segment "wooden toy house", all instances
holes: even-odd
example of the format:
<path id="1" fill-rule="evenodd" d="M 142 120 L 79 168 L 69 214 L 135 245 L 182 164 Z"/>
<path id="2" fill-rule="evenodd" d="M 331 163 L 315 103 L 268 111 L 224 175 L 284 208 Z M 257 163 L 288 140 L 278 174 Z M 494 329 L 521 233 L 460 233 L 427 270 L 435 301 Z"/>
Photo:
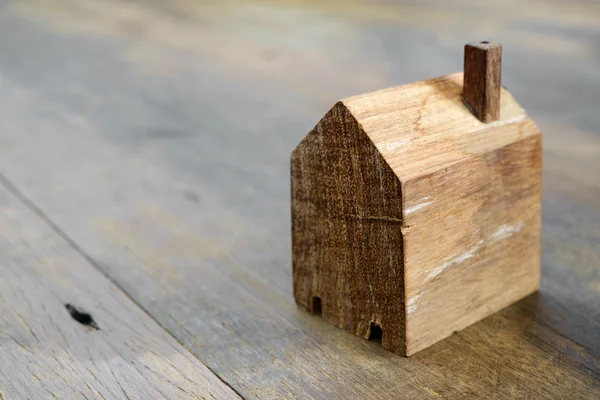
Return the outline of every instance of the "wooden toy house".
<path id="1" fill-rule="evenodd" d="M 348 98 L 337 103 L 293 151 L 291 162 L 293 278 L 295 299 L 298 305 L 313 313 L 321 313 L 325 320 L 365 339 L 381 331 L 383 348 L 405 355 L 411 355 L 538 290 L 540 275 L 541 188 L 541 133 L 522 108 L 500 84 L 501 46 L 493 43 L 479 42 L 465 46 L 465 72 Z"/>

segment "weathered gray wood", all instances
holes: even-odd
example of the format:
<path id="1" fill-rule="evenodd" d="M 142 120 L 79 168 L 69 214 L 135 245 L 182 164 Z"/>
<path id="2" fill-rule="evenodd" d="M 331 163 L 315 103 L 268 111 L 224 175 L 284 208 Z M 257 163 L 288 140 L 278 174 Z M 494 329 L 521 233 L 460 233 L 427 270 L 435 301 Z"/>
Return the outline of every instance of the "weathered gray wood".
<path id="1" fill-rule="evenodd" d="M 0 186 L 0 398 L 7 400 L 20 399 L 192 399 L 233 399 L 239 397 L 138 307 L 29 209 L 4 187 Z M 65 307 L 67 303 L 86 308 L 100 329 L 88 327 L 71 318 Z"/>
<path id="2" fill-rule="evenodd" d="M 271 4 L 236 3 L 236 7 L 208 7 L 204 1 L 163 8 L 130 1 L 123 12 L 122 3 L 107 0 L 86 8 L 91 2 L 21 2 L 20 14 L 6 9 L 0 17 L 0 36 L 0 169 L 35 202 L 163 325 L 239 392 L 250 398 L 440 398 L 594 398 L 600 396 L 599 365 L 600 278 L 598 274 L 600 225 L 599 134 L 587 131 L 599 125 L 599 63 L 588 50 L 598 42 L 593 10 L 552 3 L 555 14 L 544 13 L 549 6 L 530 3 L 519 12 L 499 1 L 495 14 L 478 7 L 457 10 L 441 1 L 438 7 L 369 6 L 352 1 L 297 10 Z M 539 293 L 406 360 L 298 311 L 292 300 L 289 234 L 289 152 L 337 98 L 461 70 L 463 55 L 456 51 L 466 37 L 482 37 L 497 14 L 505 47 L 503 81 L 544 132 L 544 226 L 542 287 Z M 537 36 L 514 30 L 515 25 L 553 30 L 541 48 Z M 478 26 L 471 12 L 489 15 Z M 577 33 L 577 40 L 562 34 L 562 30 Z M 427 30 L 397 28 L 417 25 Z M 540 23 L 539 15 L 548 15 L 549 21 Z M 565 22 L 565 11 L 574 17 Z"/>

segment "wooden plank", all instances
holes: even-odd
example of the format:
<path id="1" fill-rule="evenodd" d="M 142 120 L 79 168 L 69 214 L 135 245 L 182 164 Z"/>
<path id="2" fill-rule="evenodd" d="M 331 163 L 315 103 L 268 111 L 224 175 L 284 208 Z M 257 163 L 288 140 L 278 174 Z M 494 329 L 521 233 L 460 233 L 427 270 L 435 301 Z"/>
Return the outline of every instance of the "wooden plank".
<path id="1" fill-rule="evenodd" d="M 397 26 L 359 25 L 348 15 L 371 18 L 357 2 L 335 8 L 331 18 L 306 9 L 303 19 L 290 18 L 289 9 L 243 1 L 238 8 L 216 9 L 216 24 L 202 24 L 206 14 L 181 13 L 168 16 L 136 3 L 127 14 L 107 10 L 70 14 L 66 4 L 35 23 L 5 11 L 1 16 L 7 35 L 0 35 L 2 94 L 0 98 L 0 168 L 14 181 L 165 326 L 241 393 L 252 398 L 312 397 L 413 398 L 594 398 L 599 396 L 598 372 L 600 299 L 597 260 L 600 186 L 594 173 L 600 151 L 597 133 L 578 135 L 572 125 L 554 130 L 549 139 L 578 138 L 558 143 L 544 166 L 544 248 L 541 292 L 406 360 L 298 311 L 292 300 L 289 236 L 288 153 L 337 97 L 435 76 L 458 69 L 458 64 L 428 57 L 447 49 L 418 30 L 411 30 L 409 43 Z M 565 65 L 552 53 L 535 53 L 524 47 L 512 59 L 512 78 L 504 82 L 534 115 L 554 116 L 567 97 L 576 113 L 559 115 L 563 123 L 598 126 L 592 94 L 598 92 L 598 69 L 586 53 Z M 450 20 L 442 2 L 435 20 L 429 4 L 420 15 L 393 5 L 379 11 L 379 17 L 415 19 L 424 24 Z M 349 33 L 390 39 L 397 49 L 378 53 L 378 46 L 362 45 Z M 174 62 L 161 76 L 150 75 L 143 60 Z M 539 14 L 524 8 L 522 13 L 507 12 L 530 28 Z M 267 63 L 262 57 L 266 38 L 278 38 L 266 44 L 282 57 Z M 43 26 L 59 21 L 61 29 L 74 29 L 74 36 L 62 36 Z M 306 20 L 323 29 L 313 41 L 305 36 Z M 231 33 L 238 53 L 214 40 L 213 32 L 221 39 Z M 403 54 L 430 47 L 432 51 L 407 59 Z M 281 35 L 279 18 L 285 18 L 287 36 Z M 587 13 L 574 12 L 577 27 Z M 593 38 L 591 31 L 577 30 L 584 38 Z M 546 135 L 553 123 L 547 122 L 540 125 Z M 451 52 L 461 44 L 447 42 Z M 315 53 L 319 63 L 306 62 Z M 391 72 L 384 66 L 403 65 Z M 95 34 L 110 34 L 110 41 Z M 243 62 L 232 57 L 242 53 Z"/>
<path id="2" fill-rule="evenodd" d="M 0 185 L 0 277 L 0 399 L 81 399 L 85 398 L 172 399 L 234 399 L 239 397 L 118 289 L 62 238 L 4 187 Z M 76 312 L 72 303 L 84 308 Z"/>

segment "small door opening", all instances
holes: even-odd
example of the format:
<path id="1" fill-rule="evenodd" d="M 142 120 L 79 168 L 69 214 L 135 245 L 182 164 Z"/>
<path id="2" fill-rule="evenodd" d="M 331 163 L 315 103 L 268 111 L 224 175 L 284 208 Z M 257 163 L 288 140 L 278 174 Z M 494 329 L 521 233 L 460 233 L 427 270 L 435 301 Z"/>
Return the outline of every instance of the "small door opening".
<path id="1" fill-rule="evenodd" d="M 369 336 L 368 340 L 377 342 L 381 343 L 382 341 L 383 334 L 382 327 L 374 322 L 371 322 L 369 332 Z"/>
<path id="2" fill-rule="evenodd" d="M 312 306 L 311 313 L 314 315 L 322 315 L 322 307 L 321 298 L 319 297 L 313 297 L 312 300 Z"/>

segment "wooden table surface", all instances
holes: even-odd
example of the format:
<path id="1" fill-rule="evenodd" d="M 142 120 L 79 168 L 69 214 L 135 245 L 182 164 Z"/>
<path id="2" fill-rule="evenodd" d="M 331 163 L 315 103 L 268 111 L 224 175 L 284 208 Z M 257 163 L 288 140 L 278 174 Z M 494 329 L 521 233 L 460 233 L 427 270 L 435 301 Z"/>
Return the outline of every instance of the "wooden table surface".
<path id="1" fill-rule="evenodd" d="M 422 1 L 312 0 L 215 1 L 105 0 L 0 0 L 0 399 L 103 398 L 107 399 L 210 398 L 427 399 L 506 398 L 600 399 L 600 2 L 589 0 Z M 342 97 L 461 71 L 464 42 L 493 39 L 504 44 L 503 82 L 544 132 L 542 286 L 540 292 L 409 358 L 400 357 L 296 309 L 292 296 L 290 248 L 289 156 L 292 149 L 336 101 Z M 99 329 L 75 322 L 64 307 L 68 302 L 89 312 Z"/>

